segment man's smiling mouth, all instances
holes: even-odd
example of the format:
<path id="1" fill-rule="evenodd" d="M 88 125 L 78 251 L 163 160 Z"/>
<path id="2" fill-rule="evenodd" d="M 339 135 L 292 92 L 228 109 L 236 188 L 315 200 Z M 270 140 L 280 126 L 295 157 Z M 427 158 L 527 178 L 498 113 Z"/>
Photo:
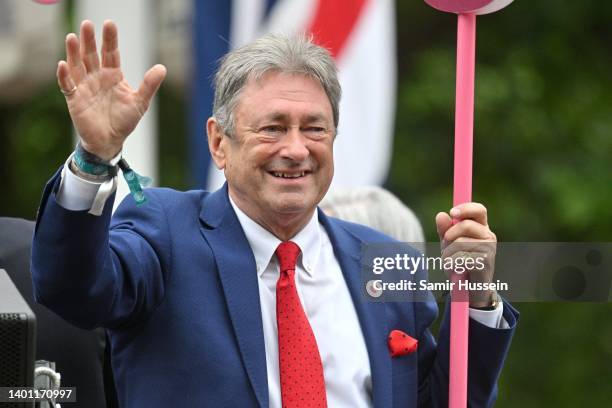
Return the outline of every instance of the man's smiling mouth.
<path id="1" fill-rule="evenodd" d="M 269 171 L 268 173 L 277 178 L 290 179 L 295 179 L 304 177 L 311 173 L 308 171 L 289 172 L 273 171 Z"/>

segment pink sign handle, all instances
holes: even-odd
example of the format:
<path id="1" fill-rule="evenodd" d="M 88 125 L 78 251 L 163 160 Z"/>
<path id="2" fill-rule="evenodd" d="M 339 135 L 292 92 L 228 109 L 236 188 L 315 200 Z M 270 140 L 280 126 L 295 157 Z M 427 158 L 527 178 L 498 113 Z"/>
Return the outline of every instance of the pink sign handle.
<path id="1" fill-rule="evenodd" d="M 459 14 L 458 19 L 455 124 L 454 171 L 453 206 L 472 201 L 472 172 L 473 150 L 475 54 L 476 24 L 476 14 Z M 467 292 L 454 289 L 451 295 L 450 358 L 449 403 L 449 408 L 463 408 L 467 407 L 469 302 Z M 465 278 L 453 273 L 452 280 L 456 289 L 458 280 Z"/>

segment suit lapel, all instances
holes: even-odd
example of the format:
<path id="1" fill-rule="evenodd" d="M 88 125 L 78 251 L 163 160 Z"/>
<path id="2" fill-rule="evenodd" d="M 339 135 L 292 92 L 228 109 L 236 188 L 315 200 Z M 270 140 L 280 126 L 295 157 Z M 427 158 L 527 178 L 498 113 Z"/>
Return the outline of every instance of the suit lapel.
<path id="1" fill-rule="evenodd" d="M 214 254 L 231 320 L 245 367 L 254 392 L 261 407 L 268 407 L 268 389 L 264 339 L 255 260 L 240 224 L 229 202 L 226 183 L 223 188 L 205 197 L 200 215 L 202 234 L 210 245 Z M 372 374 L 373 402 L 375 408 L 390 408 L 392 404 L 392 369 L 387 343 L 388 331 L 384 303 L 368 302 L 363 299 L 360 264 L 361 241 L 320 212 L 319 218 L 328 233 L 355 306 L 368 351 Z"/>
<path id="2" fill-rule="evenodd" d="M 319 219 L 324 226 L 329 236 L 333 246 L 335 255 L 339 262 L 357 312 L 367 348 L 372 372 L 373 404 L 375 408 L 390 408 L 392 404 L 392 367 L 387 342 L 387 336 L 389 332 L 384 303 L 376 302 L 366 302 L 363 297 L 365 291 L 361 279 L 360 258 L 362 242 L 323 214 L 323 211 L 319 210 Z"/>
<path id="3" fill-rule="evenodd" d="M 203 223 L 202 233 L 210 245 L 214 254 L 231 320 L 236 336 L 242 358 L 250 381 L 258 401 L 261 407 L 268 407 L 268 390 L 265 348 L 256 266 L 252 251 L 239 222 L 229 202 L 227 190 L 227 184 L 222 188 L 204 198 L 200 218 Z"/>

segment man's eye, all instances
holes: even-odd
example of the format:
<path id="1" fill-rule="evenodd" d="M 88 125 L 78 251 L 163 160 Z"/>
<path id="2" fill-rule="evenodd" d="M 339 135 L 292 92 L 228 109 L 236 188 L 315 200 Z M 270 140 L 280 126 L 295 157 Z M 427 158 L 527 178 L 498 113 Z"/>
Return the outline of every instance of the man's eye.
<path id="1" fill-rule="evenodd" d="M 327 130 L 326 129 L 322 127 L 318 127 L 313 126 L 303 129 L 307 132 L 314 133 L 323 133 Z"/>
<path id="2" fill-rule="evenodd" d="M 260 131 L 270 134 L 278 134 L 284 132 L 284 127 L 283 127 L 279 125 L 272 125 L 268 126 L 265 126 L 260 129 Z"/>
<path id="3" fill-rule="evenodd" d="M 303 134 L 312 139 L 318 140 L 323 139 L 327 137 L 328 132 L 327 128 L 318 126 L 308 126 L 310 127 L 306 127 L 302 130 Z"/>

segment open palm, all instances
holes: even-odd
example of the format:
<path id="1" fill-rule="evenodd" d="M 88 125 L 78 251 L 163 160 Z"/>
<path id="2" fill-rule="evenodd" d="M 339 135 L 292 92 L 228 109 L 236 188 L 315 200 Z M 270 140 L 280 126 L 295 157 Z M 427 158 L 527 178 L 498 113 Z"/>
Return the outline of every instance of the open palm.
<path id="1" fill-rule="evenodd" d="M 96 46 L 94 27 L 90 21 L 84 21 L 81 25 L 80 38 L 71 33 L 66 38 L 66 48 L 67 60 L 59 62 L 57 72 L 58 83 L 66 97 L 68 109 L 75 127 L 81 138 L 81 143 L 86 150 L 106 160 L 115 156 L 121 149 L 126 138 L 134 129 L 148 108 L 151 100 L 164 78 L 167 70 L 161 65 L 155 65 L 145 74 L 143 82 L 137 90 L 132 89 L 125 79 L 120 67 L 120 56 L 118 48 L 118 38 L 116 25 L 111 21 L 105 21 L 103 28 L 103 42 L 101 50 L 101 62 Z"/>

